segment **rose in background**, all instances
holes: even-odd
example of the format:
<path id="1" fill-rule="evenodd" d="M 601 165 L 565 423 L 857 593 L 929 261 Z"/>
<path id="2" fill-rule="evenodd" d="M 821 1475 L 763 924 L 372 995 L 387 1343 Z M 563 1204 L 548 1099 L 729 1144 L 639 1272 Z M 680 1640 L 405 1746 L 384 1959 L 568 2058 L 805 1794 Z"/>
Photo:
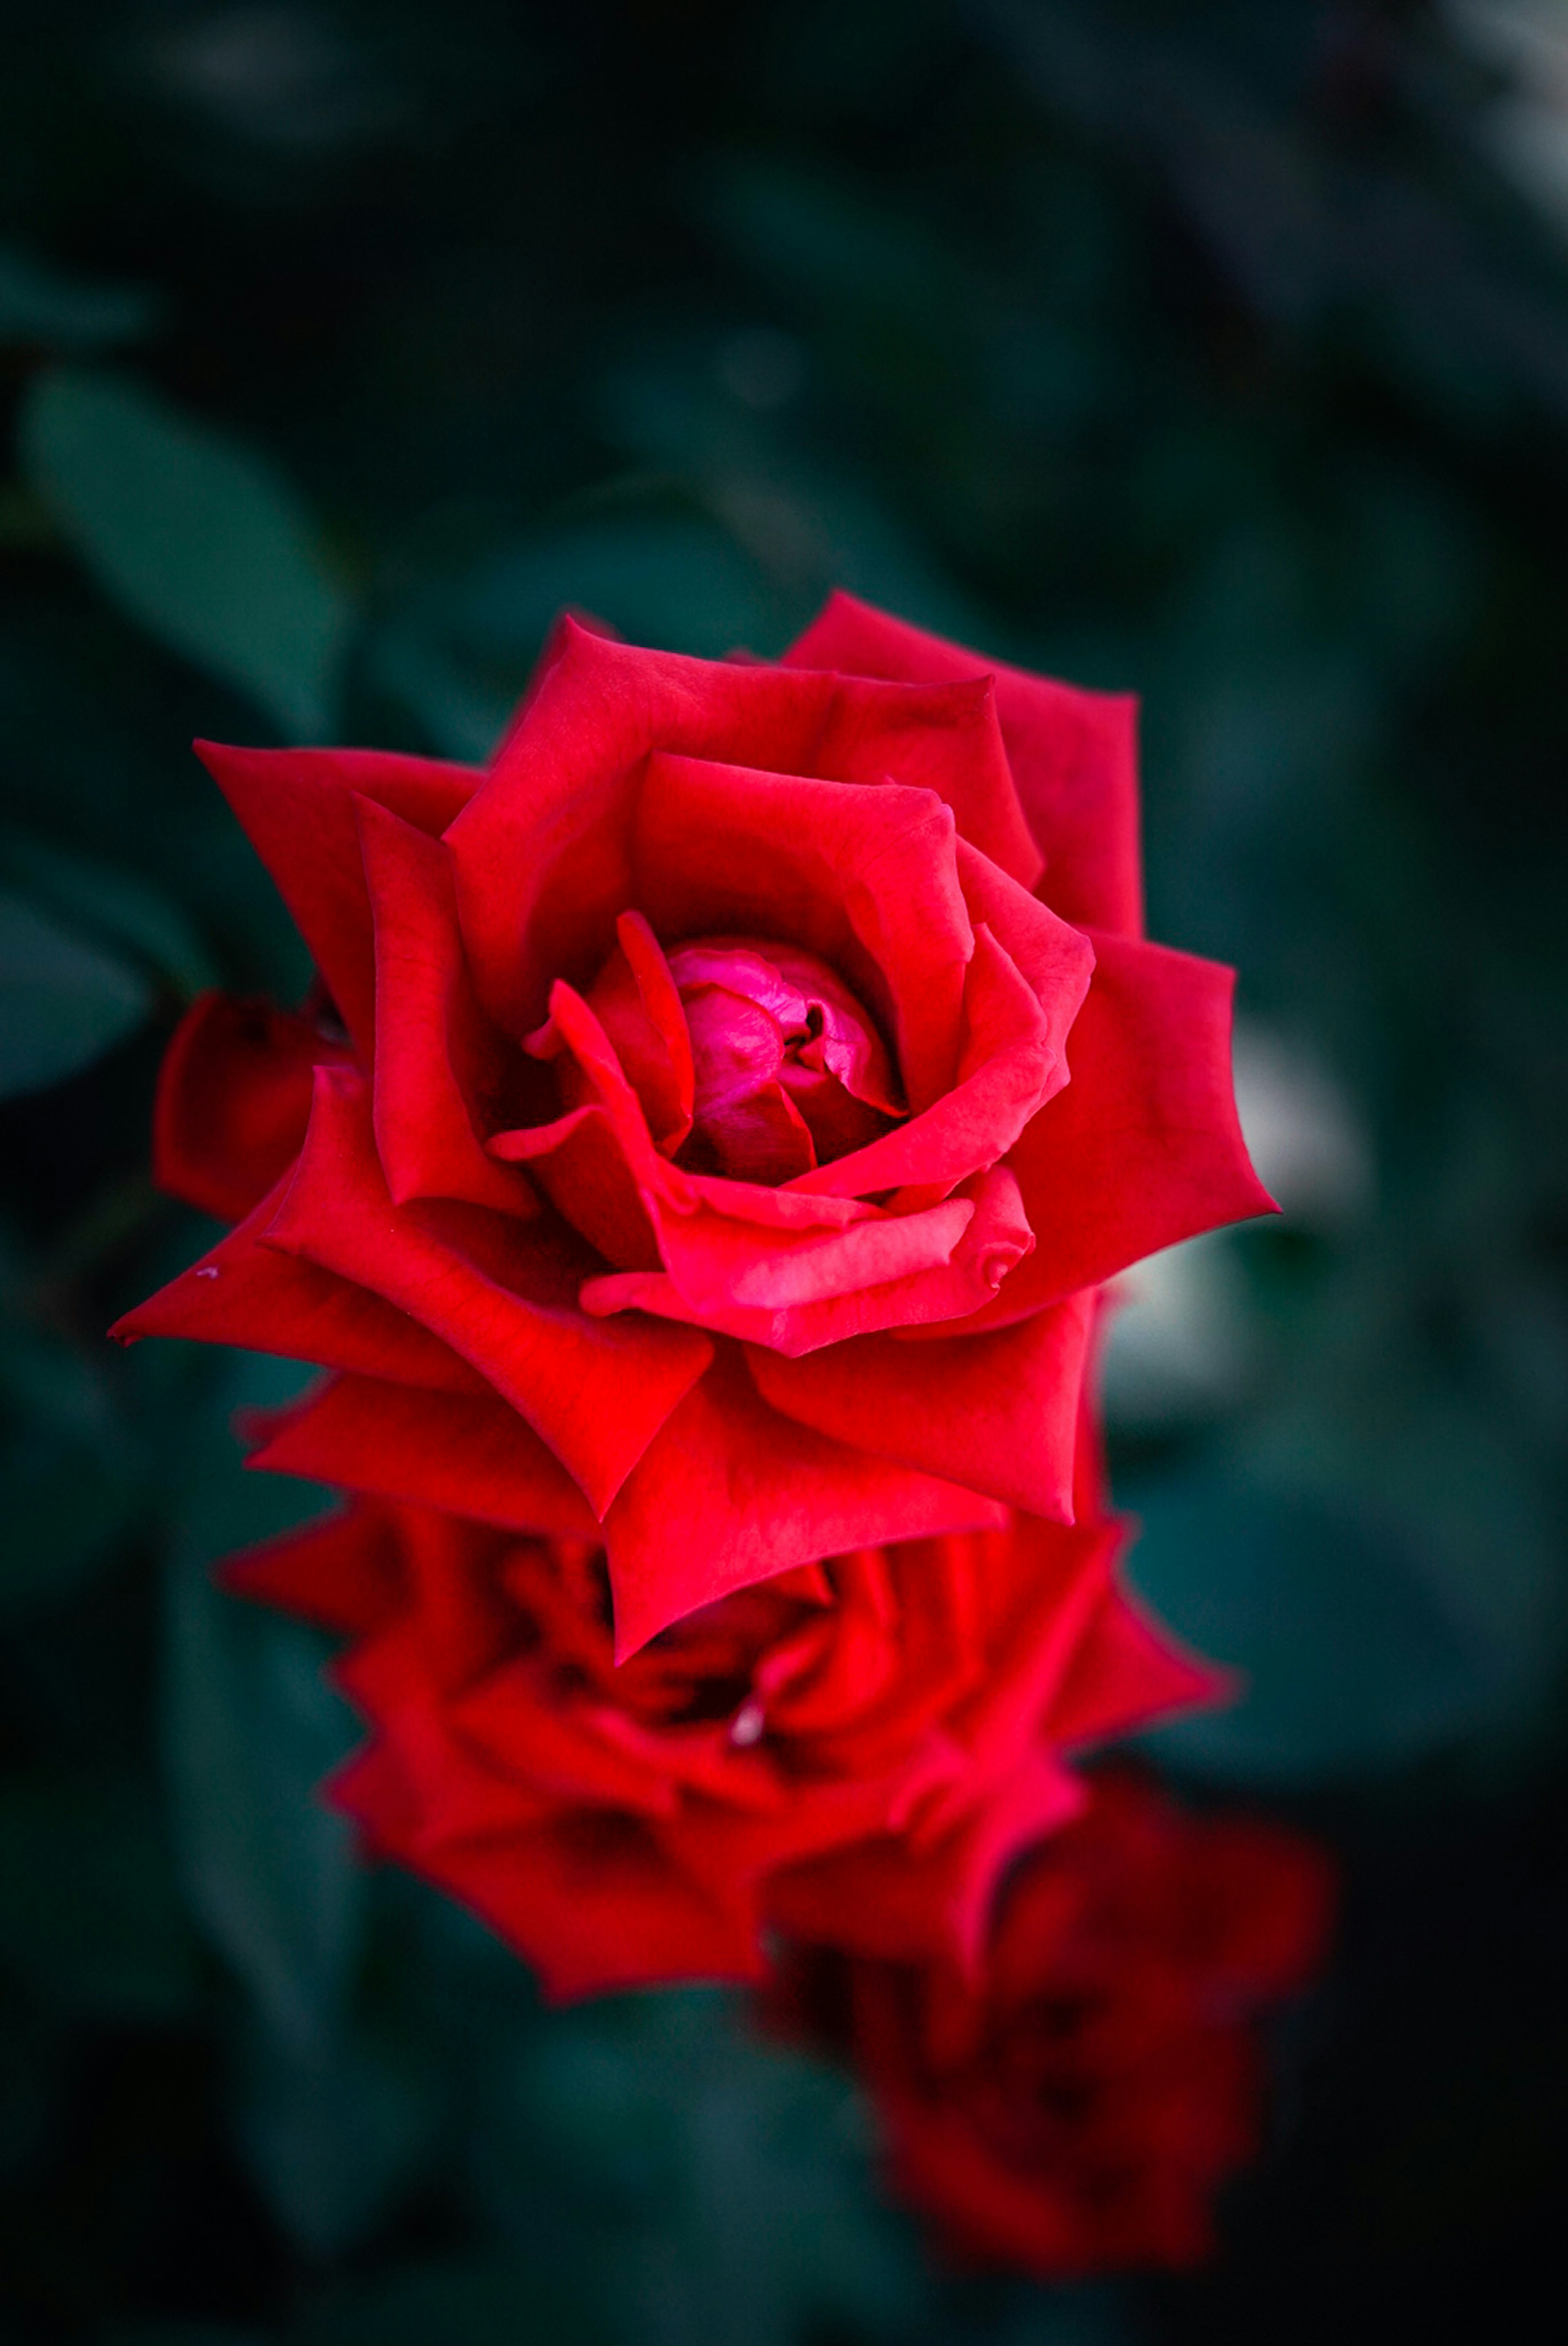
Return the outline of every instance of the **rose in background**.
<path id="1" fill-rule="evenodd" d="M 1256 2154 L 1263 2136 L 1265 2069 L 1259 2022 L 1308 1983 L 1324 1958 L 1335 1901 L 1332 1871 L 1316 1846 L 1274 1824 L 1227 1816 L 1189 1814 L 1142 1776 L 1118 1770 L 1097 1777 L 1086 1810 L 1021 1866 L 1003 1890 L 983 1968 L 967 1975 L 947 1962 L 909 1965 L 798 1948 L 768 2006 L 777 2023 L 825 2042 L 852 2060 L 870 2088 L 881 2123 L 891 2181 L 963 2262 L 1017 2267 L 1051 2280 L 1127 2267 L 1188 2267 L 1212 2251 L 1214 2196 L 1226 2177 Z"/>
<path id="2" fill-rule="evenodd" d="M 603 1549 L 586 1539 L 517 1535 L 457 1515 L 366 1500 L 229 1566 L 226 1584 L 351 1638 L 332 1674 L 370 1726 L 370 1739 L 329 1787 L 372 1852 L 401 1861 L 465 1902 L 530 1961 L 553 1998 L 687 1978 L 756 1978 L 763 1974 L 765 1923 L 844 1945 L 916 1958 L 934 1953 L 972 1971 L 983 1960 L 994 1885 L 1018 1851 L 1077 1812 L 1084 1794 L 1065 1761 L 1074 1751 L 1214 1696 L 1216 1678 L 1167 1645 L 1117 1586 L 1121 1526 L 1092 1516 L 1073 1529 L 1021 1517 L 1006 1529 L 865 1548 L 789 1572 L 696 1612 L 616 1666 Z"/>
<path id="3" fill-rule="evenodd" d="M 1231 1096 L 1228 972 L 1142 939 L 1132 704 L 1001 668 L 840 596 L 779 664 L 704 662 L 634 648 L 564 621 L 489 770 L 366 751 L 205 751 L 311 948 L 321 986 L 299 1017 L 209 996 L 174 1038 L 158 1107 L 158 1176 L 173 1194 L 241 1218 L 234 1233 L 117 1330 L 214 1340 L 318 1362 L 333 1375 L 254 1462 L 520 1532 L 604 1541 L 620 1656 L 729 1592 L 869 1545 L 1003 1528 L 1012 1508 L 1069 1524 L 1085 1367 L 1099 1283 L 1153 1250 L 1269 1205 L 1248 1163 Z"/>

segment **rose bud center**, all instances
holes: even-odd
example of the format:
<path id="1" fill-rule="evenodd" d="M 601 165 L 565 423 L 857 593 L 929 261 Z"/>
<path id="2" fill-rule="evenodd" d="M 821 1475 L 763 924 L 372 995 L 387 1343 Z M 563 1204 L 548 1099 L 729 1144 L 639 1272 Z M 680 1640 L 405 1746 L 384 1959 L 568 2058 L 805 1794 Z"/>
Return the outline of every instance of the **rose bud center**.
<path id="1" fill-rule="evenodd" d="M 606 964 L 587 996 L 620 1049 L 627 1076 L 640 1095 L 657 1141 L 687 1170 L 774 1185 L 846 1155 L 877 1137 L 904 1113 L 890 1054 L 866 1009 L 834 970 L 810 953 L 774 941 L 719 937 L 694 940 L 669 949 L 667 962 L 689 1046 L 691 1070 L 689 1125 L 669 1115 L 664 1053 L 656 1067 L 646 1053 L 631 1048 L 621 1005 L 626 988 L 621 951 Z"/>

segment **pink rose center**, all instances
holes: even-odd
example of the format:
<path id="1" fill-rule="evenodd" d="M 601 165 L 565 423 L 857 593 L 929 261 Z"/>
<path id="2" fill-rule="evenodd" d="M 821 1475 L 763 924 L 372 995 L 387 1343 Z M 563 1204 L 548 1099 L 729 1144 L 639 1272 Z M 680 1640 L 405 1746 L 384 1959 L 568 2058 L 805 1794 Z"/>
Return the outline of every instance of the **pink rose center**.
<path id="1" fill-rule="evenodd" d="M 644 1076 L 637 1053 L 622 1050 L 626 1074 L 641 1095 L 657 1138 L 688 1170 L 775 1185 L 850 1153 L 879 1137 L 905 1113 L 889 1052 L 866 1010 L 835 971 L 813 954 L 774 941 L 716 936 L 670 947 L 666 959 L 689 1041 L 693 1077 L 689 1128 L 677 1131 L 669 1119 L 661 1085 Z M 618 953 L 590 990 L 589 999 L 618 1042 L 626 1023 L 615 1014 L 625 983 Z"/>

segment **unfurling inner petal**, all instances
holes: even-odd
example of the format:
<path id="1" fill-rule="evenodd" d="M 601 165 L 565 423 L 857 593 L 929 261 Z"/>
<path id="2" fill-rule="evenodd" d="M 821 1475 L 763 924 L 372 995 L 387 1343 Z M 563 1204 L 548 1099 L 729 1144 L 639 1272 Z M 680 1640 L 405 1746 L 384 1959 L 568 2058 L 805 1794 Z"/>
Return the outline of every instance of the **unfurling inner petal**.
<path id="1" fill-rule="evenodd" d="M 775 1187 L 855 1152 L 884 1136 L 907 1115 L 891 1056 L 870 1015 L 836 972 L 812 954 L 769 941 L 712 937 L 678 944 L 667 956 L 642 915 L 626 912 L 616 921 L 617 941 L 584 997 L 557 983 L 547 1022 L 524 1040 L 529 1056 L 555 1064 L 561 1104 L 569 1115 L 616 1091 L 643 1135 L 641 1153 L 657 1154 L 684 1172 Z M 493 1137 L 490 1152 L 507 1160 L 540 1153 L 522 1133 Z M 536 1130 L 554 1148 L 566 1118 Z"/>
<path id="2" fill-rule="evenodd" d="M 658 1146 L 688 1169 L 768 1183 L 780 1183 L 868 1144 L 905 1113 L 889 1054 L 866 1011 L 835 972 L 811 954 L 769 941 L 715 937 L 685 943 L 669 952 L 659 1046 L 650 1052 L 647 1012 L 636 1021 L 636 1041 L 644 1047 L 620 1050 L 624 1066 L 641 1097 Z M 640 923 L 637 938 L 623 937 L 587 996 L 618 1046 L 633 1040 L 633 1022 L 626 1016 L 628 944 L 647 948 L 652 937 Z M 672 1064 L 679 1054 L 685 1114 L 669 1113 Z M 647 970 L 640 972 L 639 1013 L 652 992 Z M 669 1011 L 677 1001 L 685 1035 L 674 1036 Z"/>

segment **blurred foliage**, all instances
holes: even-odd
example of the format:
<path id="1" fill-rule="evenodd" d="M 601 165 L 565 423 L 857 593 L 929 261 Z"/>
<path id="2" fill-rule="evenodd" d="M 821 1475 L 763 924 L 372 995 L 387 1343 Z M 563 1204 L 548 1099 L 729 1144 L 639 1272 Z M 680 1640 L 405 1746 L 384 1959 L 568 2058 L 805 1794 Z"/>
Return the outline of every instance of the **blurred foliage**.
<path id="1" fill-rule="evenodd" d="M 1528 2283 L 1563 2298 L 1552 2223 L 1568 2150 L 1563 1487 L 1568 1416 L 1567 829 L 1568 276 L 1562 242 L 1568 112 L 1515 7 L 1386 0 L 882 0 L 505 6 L 501 0 L 15 0 L 0 8 L 0 2287 L 6 2338 L 140 2346 L 581 2341 L 703 2346 L 913 2338 L 1020 2346 L 1488 2332 Z M 678 648 L 777 650 L 834 581 L 1004 655 L 1144 696 L 1152 928 L 1242 969 L 1245 1108 L 1285 1219 L 1190 1250 L 1135 1279 L 1109 1364 L 1118 1493 L 1145 1521 L 1134 1576 L 1179 1628 L 1250 1676 L 1246 1702 L 1157 1739 L 1163 1761 L 1197 1788 L 1280 1802 L 1339 1841 L 1350 1887 L 1336 1976 L 1282 2040 L 1277 2140 L 1228 2209 L 1226 2261 L 1196 2281 L 1048 2294 L 934 2272 L 872 2190 L 863 2111 L 826 2075 L 752 2036 L 728 1999 L 694 1994 L 544 2014 L 518 1966 L 407 1882 L 367 1877 L 308 1788 L 352 1740 L 312 1637 L 215 1594 L 210 1560 L 320 1501 L 239 1470 L 231 1414 L 281 1393 L 278 1366 L 160 1346 L 111 1358 L 102 1327 L 201 1242 L 146 1181 L 148 1112 L 158 1050 L 184 999 L 212 980 L 296 996 L 307 977 L 283 913 L 186 742 L 315 736 L 482 758 L 561 602 Z"/>

